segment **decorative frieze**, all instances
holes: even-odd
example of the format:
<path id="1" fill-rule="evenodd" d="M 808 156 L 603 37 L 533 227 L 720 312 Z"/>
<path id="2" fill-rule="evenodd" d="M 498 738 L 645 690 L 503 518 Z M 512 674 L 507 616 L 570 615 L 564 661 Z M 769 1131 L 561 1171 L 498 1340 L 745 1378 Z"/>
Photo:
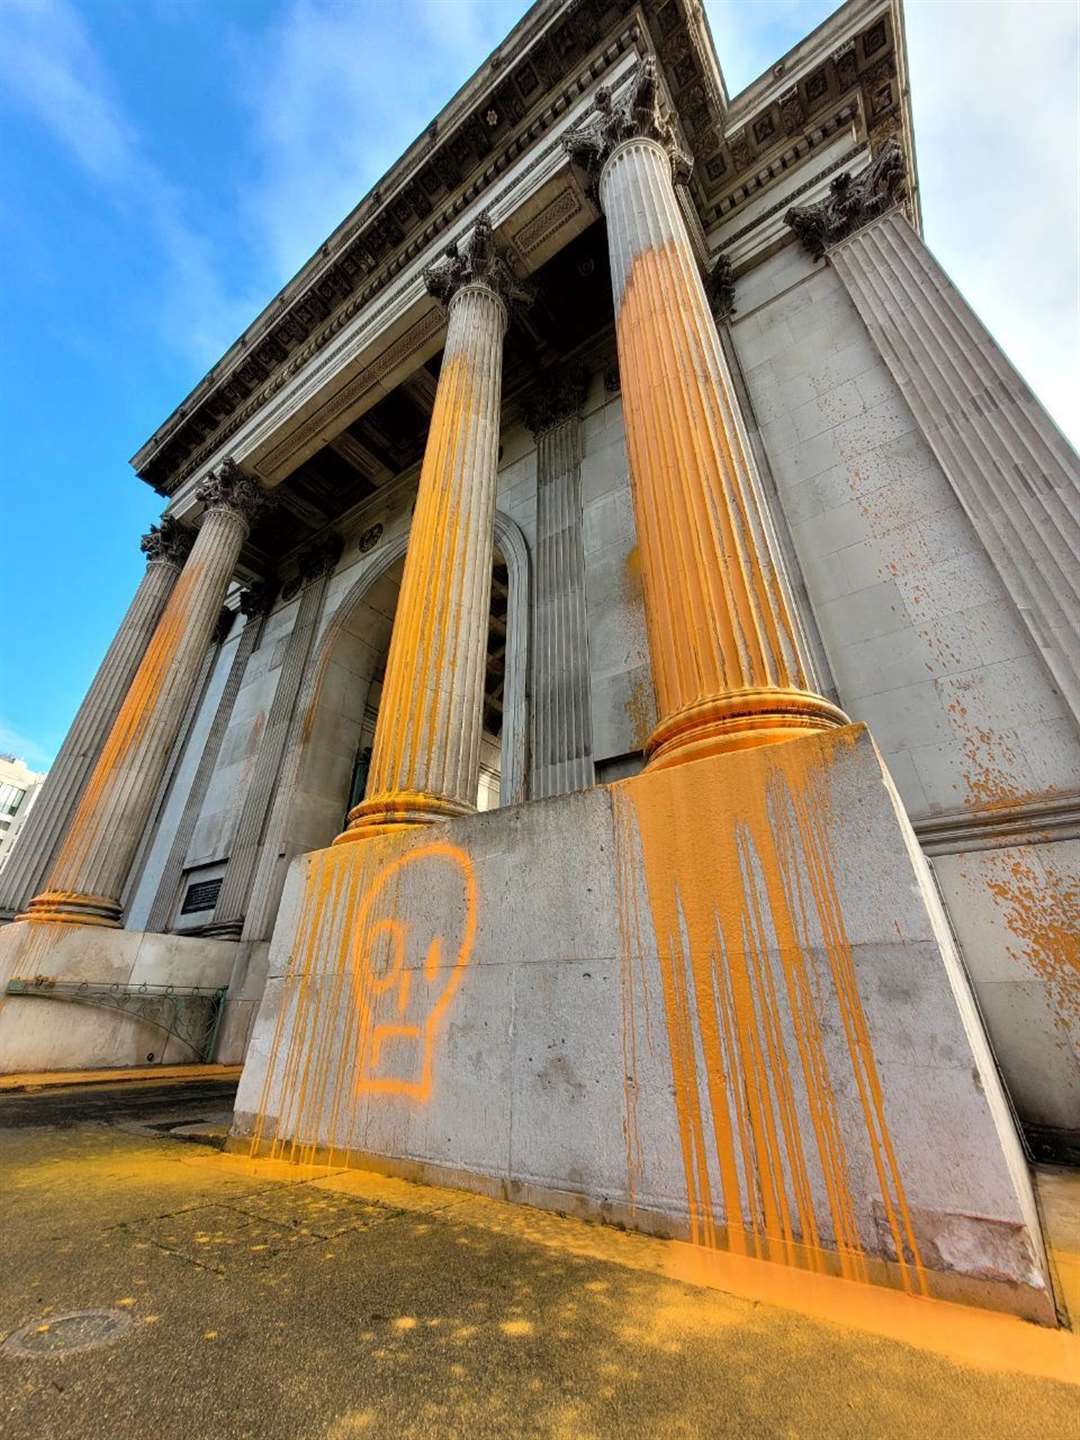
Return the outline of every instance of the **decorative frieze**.
<path id="1" fill-rule="evenodd" d="M 816 204 L 788 209 L 785 220 L 814 259 L 822 258 L 828 246 L 837 244 L 896 205 L 906 194 L 906 167 L 902 147 L 896 138 L 890 138 L 883 145 L 867 167 L 854 178 L 849 171 L 843 171 L 833 179 L 827 195 Z"/>

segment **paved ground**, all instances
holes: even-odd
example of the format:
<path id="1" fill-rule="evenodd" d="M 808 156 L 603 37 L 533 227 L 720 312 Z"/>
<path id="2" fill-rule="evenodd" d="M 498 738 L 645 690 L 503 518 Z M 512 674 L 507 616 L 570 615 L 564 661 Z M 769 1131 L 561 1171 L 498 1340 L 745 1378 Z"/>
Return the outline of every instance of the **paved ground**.
<path id="1" fill-rule="evenodd" d="M 653 1437 L 927 1437 L 1062 1440 L 1080 1437 L 1080 1389 L 1049 1377 L 1080 1373 L 1080 1340 L 1002 1319 L 897 1297 L 838 1303 L 836 1289 L 780 1306 L 684 1282 L 690 1250 L 493 1202 L 359 1174 L 300 1171 L 225 1155 L 173 1128 L 211 1129 L 230 1104 L 228 1081 L 46 1091 L 0 1100 L 0 1338 L 29 1325 L 30 1347 L 58 1344 L 66 1312 L 108 1309 L 130 1318 L 129 1328 L 110 1346 L 41 1358 L 10 1357 L 0 1346 L 0 1432 L 9 1440 L 400 1440 L 649 1439 Z"/>

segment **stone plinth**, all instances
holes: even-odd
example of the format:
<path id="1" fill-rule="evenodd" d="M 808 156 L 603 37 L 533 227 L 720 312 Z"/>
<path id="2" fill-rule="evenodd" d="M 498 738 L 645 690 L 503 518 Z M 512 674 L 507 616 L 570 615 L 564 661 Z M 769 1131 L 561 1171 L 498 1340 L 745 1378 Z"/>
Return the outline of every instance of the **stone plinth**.
<path id="1" fill-rule="evenodd" d="M 295 1159 L 319 1155 L 600 1217 L 756 1258 L 1009 1310 L 1052 1324 L 1054 1316 L 1028 1174 L 976 1012 L 923 859 L 875 747 L 862 727 L 847 727 L 797 741 L 650 771 L 615 786 L 453 821 L 442 827 L 314 852 L 294 862 L 271 950 L 269 978 L 238 1095 L 234 1145 Z"/>

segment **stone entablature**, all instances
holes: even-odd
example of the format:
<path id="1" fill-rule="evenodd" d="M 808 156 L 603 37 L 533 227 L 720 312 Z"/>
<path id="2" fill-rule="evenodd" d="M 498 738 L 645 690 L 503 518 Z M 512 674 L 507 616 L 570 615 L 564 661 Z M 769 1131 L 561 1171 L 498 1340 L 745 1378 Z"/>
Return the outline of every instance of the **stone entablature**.
<path id="1" fill-rule="evenodd" d="M 758 81 L 729 106 L 707 26 L 693 0 L 647 0 L 639 8 L 619 0 L 572 0 L 534 7 L 484 69 L 461 92 L 252 327 L 133 460 L 140 475 L 163 493 L 171 494 L 231 439 L 240 459 L 248 454 L 237 435 L 258 412 L 419 260 L 424 258 L 478 197 L 490 195 L 510 173 L 535 166 L 545 136 L 560 127 L 567 107 L 630 52 L 656 55 L 659 81 L 672 100 L 684 145 L 694 159 L 693 200 L 705 229 L 788 166 L 800 144 L 800 115 L 812 134 L 827 132 L 858 109 L 864 133 L 902 106 L 895 59 L 897 22 L 893 0 L 873 0 L 847 7 L 775 67 L 787 83 L 781 95 Z M 534 215 L 520 235 L 531 242 L 571 217 L 583 201 L 562 187 L 549 201 L 554 215 Z M 387 339 L 420 364 L 441 332 L 437 317 L 418 314 L 407 343 L 400 333 Z M 843 47 L 854 59 L 822 54 L 828 45 Z M 732 135 L 731 120 L 747 115 L 743 128 Z"/>

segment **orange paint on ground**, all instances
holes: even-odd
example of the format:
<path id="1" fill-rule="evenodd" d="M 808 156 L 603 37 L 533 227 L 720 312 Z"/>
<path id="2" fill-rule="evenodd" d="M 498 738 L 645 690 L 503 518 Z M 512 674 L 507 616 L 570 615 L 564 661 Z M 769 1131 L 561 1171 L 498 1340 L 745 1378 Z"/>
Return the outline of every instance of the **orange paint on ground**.
<path id="1" fill-rule="evenodd" d="M 624 1015 L 624 1052 L 632 1066 L 638 1020 L 635 976 L 652 946 L 643 946 L 639 873 L 658 960 L 691 1233 L 696 1244 L 812 1269 L 838 1268 L 847 1279 L 867 1279 L 868 1270 L 849 1177 L 848 1146 L 868 1149 L 904 1290 L 924 1294 L 927 1284 L 885 1115 L 885 1104 L 838 896 L 828 832 L 830 751 L 855 739 L 853 730 L 838 738 L 772 748 L 754 761 L 680 767 L 612 786 L 617 838 Z M 838 1016 L 849 1061 L 841 1074 L 830 1064 L 825 1045 L 826 1016 Z M 640 1170 L 633 1086 L 628 1084 L 626 1131 L 631 1191 Z M 855 1094 L 863 1125 L 857 1135 L 842 1120 L 837 1090 Z"/>

